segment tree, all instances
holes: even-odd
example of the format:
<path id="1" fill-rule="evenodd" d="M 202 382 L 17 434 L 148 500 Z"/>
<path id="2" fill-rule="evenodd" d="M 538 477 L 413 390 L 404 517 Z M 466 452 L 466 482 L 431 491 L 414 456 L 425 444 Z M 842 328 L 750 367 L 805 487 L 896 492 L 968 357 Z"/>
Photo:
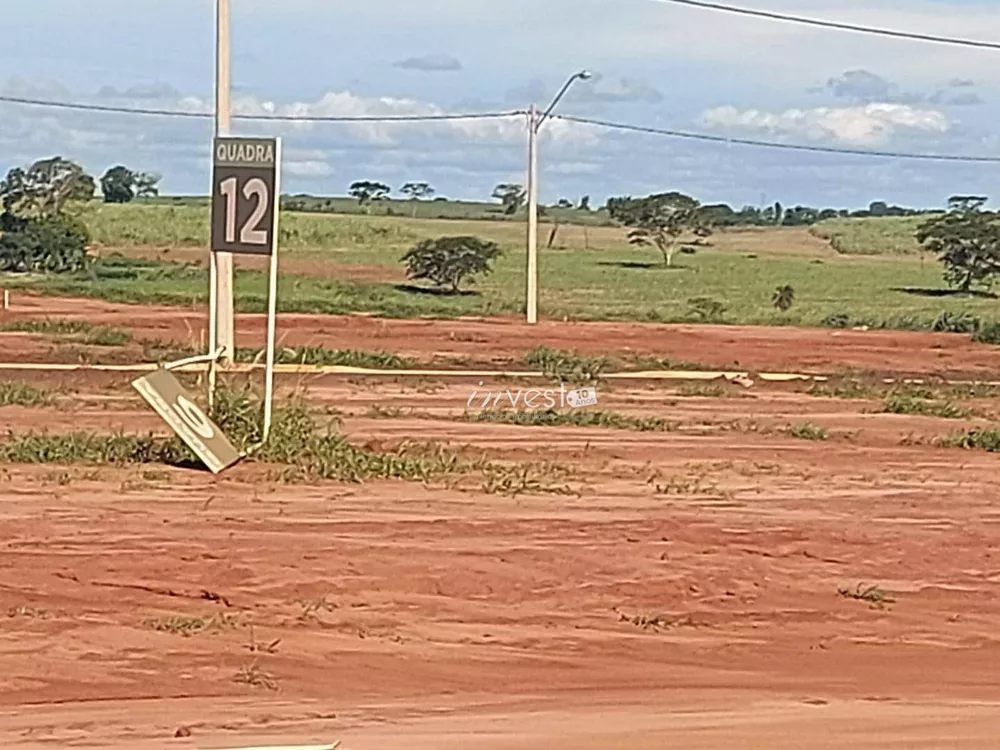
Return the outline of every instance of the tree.
<path id="1" fill-rule="evenodd" d="M 588 194 L 581 197 L 579 204 L 578 209 L 582 211 L 591 211 L 591 198 Z"/>
<path id="2" fill-rule="evenodd" d="M 21 216 L 51 216 L 60 214 L 66 203 L 72 200 L 91 200 L 96 187 L 94 180 L 79 164 L 57 156 L 47 159 L 39 160 L 27 168 L 13 168 L 0 184 L 0 195 L 5 212 Z"/>
<path id="3" fill-rule="evenodd" d="M 122 165 L 118 165 L 107 170 L 100 180 L 102 194 L 104 202 L 122 204 L 132 201 L 135 196 L 135 177 L 132 171 Z"/>
<path id="4" fill-rule="evenodd" d="M 774 307 L 783 312 L 785 312 L 792 307 L 794 300 L 794 290 L 792 286 L 787 284 L 777 288 L 772 298 L 772 303 Z"/>
<path id="5" fill-rule="evenodd" d="M 561 198 L 556 204 L 556 208 L 565 209 L 570 209 L 574 208 L 573 203 L 569 200 L 565 198 Z"/>
<path id="6" fill-rule="evenodd" d="M 1000 213 L 982 210 L 987 198 L 978 196 L 953 196 L 949 201 L 947 213 L 928 220 L 917 229 L 916 238 L 925 250 L 936 253 L 945 267 L 944 278 L 949 285 L 965 293 L 969 292 L 973 285 L 990 285 L 994 275 L 1000 272 Z"/>
<path id="7" fill-rule="evenodd" d="M 387 185 L 381 182 L 364 180 L 366 181 L 357 181 L 351 184 L 349 190 L 349 195 L 357 199 L 360 207 L 366 207 L 366 213 L 371 202 L 379 201 L 384 199 L 391 193 L 391 188 Z"/>
<path id="8" fill-rule="evenodd" d="M 139 172 L 135 174 L 135 193 L 137 198 L 155 197 L 159 195 L 158 183 L 163 179 L 161 175 L 154 173 Z"/>
<path id="9" fill-rule="evenodd" d="M 513 215 L 525 204 L 526 194 L 524 187 L 518 184 L 503 183 L 496 186 L 492 194 L 493 199 L 500 200 L 504 207 L 504 211 L 506 215 Z"/>
<path id="10" fill-rule="evenodd" d="M 100 182 L 105 203 L 127 203 L 136 198 L 154 197 L 159 193 L 158 184 L 162 178 L 159 174 L 134 171 L 122 165 L 118 165 L 107 170 Z"/>
<path id="11" fill-rule="evenodd" d="M 400 260 L 407 264 L 407 277 L 414 280 L 427 279 L 439 287 L 445 287 L 453 294 L 458 293 L 463 280 L 467 278 L 474 283 L 473 275 L 482 274 L 487 275 L 492 272 L 491 263 L 503 253 L 497 244 L 471 236 L 455 236 L 424 240 L 412 248 Z"/>
<path id="12" fill-rule="evenodd" d="M 608 208 L 611 218 L 631 228 L 628 237 L 633 245 L 656 247 L 662 254 L 665 267 L 670 267 L 678 241 L 684 235 L 689 233 L 699 237 L 709 236 L 712 232 L 710 218 L 695 199 L 678 192 L 651 195 L 642 199 L 624 198 L 613 198 L 608 201 Z"/>
<path id="13" fill-rule="evenodd" d="M 435 194 L 435 190 L 426 182 L 408 182 L 401 187 L 400 193 L 413 201 L 413 216 L 416 217 L 417 201 L 430 198 Z"/>

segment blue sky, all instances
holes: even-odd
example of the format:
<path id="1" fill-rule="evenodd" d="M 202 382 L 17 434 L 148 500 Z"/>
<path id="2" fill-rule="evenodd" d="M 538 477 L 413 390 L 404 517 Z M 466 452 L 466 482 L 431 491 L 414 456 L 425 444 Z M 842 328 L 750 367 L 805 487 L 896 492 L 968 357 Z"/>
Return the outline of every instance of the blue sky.
<path id="1" fill-rule="evenodd" d="M 1000 156 L 1000 52 L 909 42 L 783 24 L 642 0 L 480 0 L 233 0 L 233 78 L 237 109 L 243 113 L 288 112 L 328 115 L 506 110 L 546 104 L 568 75 L 583 67 L 599 73 L 594 81 L 575 87 L 559 111 L 629 123 L 770 140 L 845 147 Z M 610 195 L 681 189 L 707 201 L 857 206 L 879 199 L 910 205 L 939 206 L 954 192 L 1000 195 L 1000 165 L 958 165 L 780 152 L 619 133 L 551 120 L 543 135 L 541 195 L 545 202 L 591 194 L 598 203 Z M 214 74 L 213 0 L 175 0 L 155 4 L 130 0 L 35 0 L 5 9 L 5 24 L 18 30 L 0 50 L 0 93 L 38 98 L 211 111 Z M 235 132 L 271 132 L 285 138 L 284 187 L 290 192 L 342 194 L 353 179 L 378 178 L 396 187 L 410 180 L 428 180 L 445 196 L 485 199 L 496 183 L 524 180 L 525 147 L 522 121 L 460 125 L 237 125 Z M 119 163 L 162 173 L 166 192 L 203 192 L 207 186 L 211 122 L 67 113 L 0 104 L 0 151 L 4 168 L 57 153 L 80 161 L 94 173 Z M 1000 2 L 884 0 L 738 0 L 744 6 L 878 26 L 1000 41 Z"/>

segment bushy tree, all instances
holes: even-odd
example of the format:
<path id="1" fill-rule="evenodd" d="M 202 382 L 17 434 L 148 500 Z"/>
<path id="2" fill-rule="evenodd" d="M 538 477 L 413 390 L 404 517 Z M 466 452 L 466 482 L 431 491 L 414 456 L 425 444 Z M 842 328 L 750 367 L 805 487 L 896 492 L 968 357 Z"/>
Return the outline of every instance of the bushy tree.
<path id="1" fill-rule="evenodd" d="M 669 192 L 636 199 L 630 197 L 609 199 L 607 206 L 611 218 L 631 228 L 628 235 L 630 243 L 639 246 L 656 247 L 662 254 L 665 267 L 670 267 L 679 241 L 686 234 L 702 237 L 711 235 L 711 217 L 694 198 L 677 192 Z"/>
<path id="2" fill-rule="evenodd" d="M 772 303 L 774 307 L 783 312 L 788 311 L 792 306 L 794 302 L 794 290 L 792 286 L 787 284 L 782 286 L 777 287 L 772 297 Z"/>
<path id="3" fill-rule="evenodd" d="M 41 216 L 21 217 L 5 212 L 0 218 L 0 271 L 19 273 L 65 273 L 78 271 L 84 268 L 87 260 L 86 249 L 89 238 L 86 228 L 79 220 L 60 214 Z"/>
<path id="4" fill-rule="evenodd" d="M 96 187 L 93 177 L 86 173 L 80 165 L 59 156 L 37 161 L 28 167 L 11 169 L 0 185 L 0 195 L 5 212 L 19 216 L 52 216 L 60 213 L 67 202 L 77 200 L 85 201 L 93 198 Z"/>
<path id="5" fill-rule="evenodd" d="M 365 180 L 352 183 L 349 188 L 349 195 L 357 199 L 360 206 L 368 208 L 372 202 L 383 200 L 391 193 L 391 188 L 387 185 L 381 182 Z"/>
<path id="6" fill-rule="evenodd" d="M 502 202 L 506 215 L 513 215 L 525 204 L 526 196 L 526 191 L 522 185 L 509 183 L 502 183 L 495 187 L 491 197 Z"/>
<path id="7" fill-rule="evenodd" d="M 1000 272 L 1000 213 L 982 210 L 987 198 L 979 196 L 954 196 L 949 201 L 948 212 L 924 222 L 916 231 L 916 239 L 926 250 L 937 254 L 945 268 L 944 277 L 949 285 L 963 292 L 969 292 L 974 285 L 990 285 L 994 275 Z"/>
<path id="8" fill-rule="evenodd" d="M 424 182 L 408 182 L 401 187 L 400 193 L 405 196 L 413 202 L 412 216 L 416 217 L 416 205 L 419 200 L 428 199 L 434 196 L 435 192 L 434 188 L 428 183 Z"/>
<path id="9" fill-rule="evenodd" d="M 458 293 L 463 280 L 468 279 L 472 283 L 476 275 L 487 275 L 492 272 L 492 262 L 503 253 L 497 244 L 471 236 L 455 236 L 424 240 L 408 251 L 401 259 L 407 266 L 407 277 L 413 280 L 427 279 L 439 287 L 448 288 L 451 293 Z"/>

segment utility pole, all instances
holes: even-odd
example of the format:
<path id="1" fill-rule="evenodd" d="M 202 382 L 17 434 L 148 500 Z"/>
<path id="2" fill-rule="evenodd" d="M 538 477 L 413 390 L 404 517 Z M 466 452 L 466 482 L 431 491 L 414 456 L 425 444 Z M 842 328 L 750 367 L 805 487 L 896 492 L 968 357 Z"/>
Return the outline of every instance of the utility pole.
<path id="1" fill-rule="evenodd" d="M 573 75 L 564 85 L 544 113 L 540 115 L 534 103 L 530 108 L 528 118 L 529 145 L 527 190 L 528 210 L 526 291 L 526 315 L 527 323 L 533 325 L 537 323 L 538 294 L 537 252 L 538 206 L 538 137 L 541 126 L 575 81 L 591 79 L 593 74 L 586 69 Z"/>
<path id="2" fill-rule="evenodd" d="M 231 362 L 235 359 L 234 316 L 233 254 L 226 252 L 212 252 L 210 274 L 210 351 L 213 353 L 224 347 L 223 358 Z M 216 0 L 216 113 L 215 130 L 216 136 L 230 136 L 231 124 L 231 49 L 230 0 Z M 214 382 L 209 389 L 214 392 Z"/>
<path id="3" fill-rule="evenodd" d="M 538 213 L 538 120 L 536 106 L 532 105 L 528 115 L 529 145 L 527 191 L 528 208 L 527 247 L 526 310 L 527 323 L 533 325 L 537 323 L 537 235 Z"/>

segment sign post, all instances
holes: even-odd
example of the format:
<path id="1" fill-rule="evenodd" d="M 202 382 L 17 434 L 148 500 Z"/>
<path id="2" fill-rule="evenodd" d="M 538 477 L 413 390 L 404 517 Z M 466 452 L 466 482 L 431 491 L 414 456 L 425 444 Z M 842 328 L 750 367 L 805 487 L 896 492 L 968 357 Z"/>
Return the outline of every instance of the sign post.
<path id="1" fill-rule="evenodd" d="M 279 217 L 281 143 L 279 138 L 264 138 L 219 136 L 214 139 L 211 208 L 211 252 L 270 256 L 263 440 L 267 440 L 271 423 L 276 317 L 278 223 Z M 214 378 L 210 376 L 210 389 L 214 389 Z M 212 315 L 213 320 L 218 324 L 217 315 Z"/>

